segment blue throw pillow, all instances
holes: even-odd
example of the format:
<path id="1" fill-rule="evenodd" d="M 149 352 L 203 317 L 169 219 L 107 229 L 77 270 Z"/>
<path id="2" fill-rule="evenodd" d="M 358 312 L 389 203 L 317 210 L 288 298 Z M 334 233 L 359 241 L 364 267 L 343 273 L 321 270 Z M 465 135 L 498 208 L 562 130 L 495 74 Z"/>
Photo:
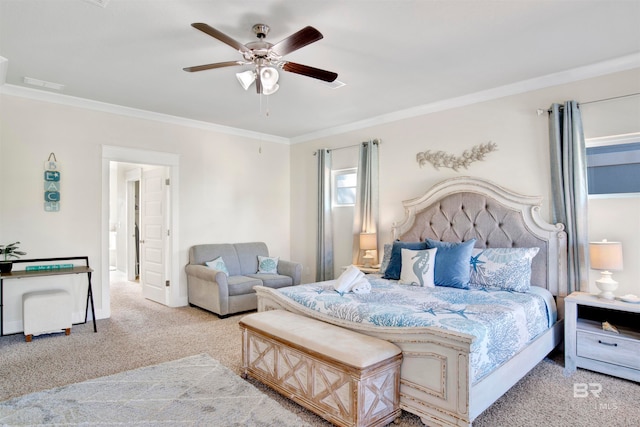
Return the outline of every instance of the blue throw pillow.
<path id="1" fill-rule="evenodd" d="M 393 244 L 391 251 L 391 256 L 387 267 L 384 273 L 384 278 L 387 279 L 399 280 L 402 266 L 402 260 L 401 249 L 403 248 L 413 250 L 423 250 L 428 248 L 426 242 L 404 242 L 397 240 Z M 467 273 L 469 273 L 469 258 L 467 261 Z"/>
<path id="2" fill-rule="evenodd" d="M 469 265 L 476 238 L 461 243 L 443 242 L 427 238 L 426 242 L 428 249 L 437 248 L 435 259 L 435 285 L 440 286 L 467 289 L 469 288 L 470 276 Z"/>

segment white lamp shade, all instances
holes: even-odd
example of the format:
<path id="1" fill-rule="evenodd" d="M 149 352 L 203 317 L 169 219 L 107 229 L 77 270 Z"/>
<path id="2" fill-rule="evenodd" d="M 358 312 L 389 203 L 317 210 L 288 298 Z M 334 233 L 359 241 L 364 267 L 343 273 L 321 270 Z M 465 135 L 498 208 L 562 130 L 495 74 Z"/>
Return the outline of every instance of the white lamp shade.
<path id="1" fill-rule="evenodd" d="M 262 93 L 265 95 L 270 95 L 274 93 L 279 89 L 279 86 L 280 85 L 276 84 L 271 87 L 263 87 L 263 89 Z"/>
<path id="2" fill-rule="evenodd" d="M 262 84 L 266 87 L 272 87 L 277 84 L 279 78 L 279 74 L 277 70 L 273 67 L 263 67 L 260 69 L 260 73 Z"/>
<path id="3" fill-rule="evenodd" d="M 236 76 L 242 87 L 246 90 L 247 90 L 256 79 L 256 75 L 254 71 L 252 70 L 248 70 L 241 73 L 236 73 Z"/>
<path id="4" fill-rule="evenodd" d="M 377 249 L 377 237 L 376 233 L 361 233 L 360 236 L 360 249 L 363 250 L 372 250 Z"/>
<path id="5" fill-rule="evenodd" d="M 279 88 L 279 85 L 277 83 L 279 78 L 279 74 L 277 70 L 273 67 L 262 67 L 259 72 L 263 90 L 261 91 L 265 95 L 269 95 L 276 92 Z"/>
<path id="6" fill-rule="evenodd" d="M 600 242 L 591 242 L 589 247 L 590 257 L 590 268 L 596 270 L 601 270 L 614 271 L 623 269 L 623 265 L 622 246 L 620 242 L 611 242 L 604 240 Z"/>

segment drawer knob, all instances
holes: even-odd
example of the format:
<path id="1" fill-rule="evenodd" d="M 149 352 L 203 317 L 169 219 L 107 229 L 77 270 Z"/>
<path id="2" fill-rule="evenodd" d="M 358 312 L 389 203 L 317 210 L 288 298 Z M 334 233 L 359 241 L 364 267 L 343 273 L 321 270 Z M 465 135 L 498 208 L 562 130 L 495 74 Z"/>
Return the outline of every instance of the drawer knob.
<path id="1" fill-rule="evenodd" d="M 600 340 L 598 340 L 598 343 L 601 344 L 609 346 L 615 347 L 619 344 L 615 343 L 612 343 L 604 342 Z"/>

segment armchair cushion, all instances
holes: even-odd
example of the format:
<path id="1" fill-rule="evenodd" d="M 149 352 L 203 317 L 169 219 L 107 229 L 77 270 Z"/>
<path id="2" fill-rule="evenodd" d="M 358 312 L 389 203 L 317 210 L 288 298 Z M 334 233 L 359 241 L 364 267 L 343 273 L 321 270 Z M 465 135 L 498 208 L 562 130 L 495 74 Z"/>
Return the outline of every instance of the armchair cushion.
<path id="1" fill-rule="evenodd" d="M 259 273 L 255 274 L 247 275 L 250 277 L 261 280 L 263 285 L 267 287 L 276 288 L 291 286 L 293 285 L 293 281 L 291 277 L 283 275 L 275 274 L 266 274 Z"/>
<path id="2" fill-rule="evenodd" d="M 254 277 L 243 276 L 237 275 L 239 276 L 230 276 L 228 279 L 228 292 L 229 296 L 234 296 L 248 294 L 254 292 L 252 287 L 262 285 L 262 281 L 258 278 Z"/>

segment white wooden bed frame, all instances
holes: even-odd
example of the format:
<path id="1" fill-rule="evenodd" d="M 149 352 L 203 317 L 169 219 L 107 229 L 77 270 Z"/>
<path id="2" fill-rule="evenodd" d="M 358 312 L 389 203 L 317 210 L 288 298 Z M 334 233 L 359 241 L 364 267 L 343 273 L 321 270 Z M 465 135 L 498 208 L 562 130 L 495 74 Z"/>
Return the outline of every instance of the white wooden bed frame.
<path id="1" fill-rule="evenodd" d="M 413 241 L 430 237 L 451 241 L 457 237 L 461 241 L 477 237 L 476 247 L 504 247 L 510 243 L 513 247 L 530 247 L 535 244 L 542 249 L 533 261 L 539 263 L 533 270 L 532 283 L 546 288 L 557 298 L 558 322 L 508 361 L 474 384 L 470 384 L 470 346 L 474 337 L 469 335 L 433 327 L 391 328 L 340 320 L 304 307 L 283 296 L 274 289 L 263 287 L 255 287 L 258 297 L 258 310 L 283 309 L 387 340 L 399 346 L 403 353 L 401 372 L 400 401 L 401 408 L 420 417 L 423 423 L 430 426 L 470 426 L 473 420 L 523 377 L 561 342 L 563 334 L 562 305 L 567 292 L 566 273 L 566 235 L 563 224 L 550 224 L 540 218 L 541 197 L 524 196 L 510 191 L 488 181 L 476 178 L 460 177 L 443 181 L 430 189 L 424 196 L 403 202 L 406 218 L 393 226 L 394 239 Z M 466 200 L 473 200 L 472 206 L 465 206 Z M 496 225 L 486 225 L 494 220 Z M 511 225 L 518 222 L 513 231 Z"/>

